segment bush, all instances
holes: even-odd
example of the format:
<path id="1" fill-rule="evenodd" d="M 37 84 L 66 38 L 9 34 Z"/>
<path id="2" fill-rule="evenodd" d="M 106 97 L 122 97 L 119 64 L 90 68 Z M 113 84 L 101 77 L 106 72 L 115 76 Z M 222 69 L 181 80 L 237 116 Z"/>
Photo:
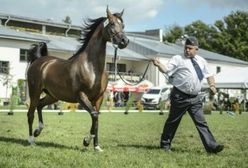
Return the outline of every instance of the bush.
<path id="1" fill-rule="evenodd" d="M 212 112 L 213 103 L 214 102 L 210 101 L 206 103 L 205 103 L 203 107 L 203 110 L 204 114 L 211 114 Z"/>

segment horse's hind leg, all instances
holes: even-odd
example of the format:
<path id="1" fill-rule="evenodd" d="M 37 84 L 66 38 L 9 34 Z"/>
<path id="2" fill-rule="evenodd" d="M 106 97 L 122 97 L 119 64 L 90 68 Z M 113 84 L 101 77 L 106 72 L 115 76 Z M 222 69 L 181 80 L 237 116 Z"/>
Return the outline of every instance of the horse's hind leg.
<path id="1" fill-rule="evenodd" d="M 43 123 L 42 110 L 44 106 L 52 104 L 58 101 L 56 100 L 58 99 L 55 99 L 52 97 L 48 95 L 47 94 L 44 98 L 40 99 L 37 107 L 38 117 L 39 122 L 37 130 L 36 128 L 34 132 L 34 137 L 35 137 L 39 136 L 44 126 Z"/>
<path id="2" fill-rule="evenodd" d="M 29 140 L 28 140 L 30 144 L 30 145 L 34 145 L 35 143 L 34 144 L 34 139 L 32 127 L 34 118 L 34 115 L 35 109 L 38 103 L 38 98 L 36 99 L 30 99 L 30 105 L 27 115 L 28 119 L 29 131 Z"/>

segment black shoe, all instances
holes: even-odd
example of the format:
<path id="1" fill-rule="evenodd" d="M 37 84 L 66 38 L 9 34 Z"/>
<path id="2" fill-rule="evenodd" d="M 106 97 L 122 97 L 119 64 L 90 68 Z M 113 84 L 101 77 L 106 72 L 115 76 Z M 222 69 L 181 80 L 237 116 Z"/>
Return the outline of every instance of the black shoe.
<path id="1" fill-rule="evenodd" d="M 216 148 L 215 148 L 208 152 L 211 153 L 215 153 L 216 154 L 220 152 L 224 149 L 224 145 L 217 145 Z"/>

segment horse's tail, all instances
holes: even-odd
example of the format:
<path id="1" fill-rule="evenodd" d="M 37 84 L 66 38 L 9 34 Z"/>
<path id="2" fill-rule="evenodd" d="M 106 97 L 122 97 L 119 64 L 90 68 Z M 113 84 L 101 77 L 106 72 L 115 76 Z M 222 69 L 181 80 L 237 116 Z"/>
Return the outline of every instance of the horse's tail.
<path id="1" fill-rule="evenodd" d="M 41 57 L 47 56 L 48 55 L 48 51 L 47 46 L 45 42 L 41 42 L 38 44 L 33 44 L 29 50 L 28 53 L 28 57 L 27 59 L 28 63 L 32 64 L 35 60 Z"/>

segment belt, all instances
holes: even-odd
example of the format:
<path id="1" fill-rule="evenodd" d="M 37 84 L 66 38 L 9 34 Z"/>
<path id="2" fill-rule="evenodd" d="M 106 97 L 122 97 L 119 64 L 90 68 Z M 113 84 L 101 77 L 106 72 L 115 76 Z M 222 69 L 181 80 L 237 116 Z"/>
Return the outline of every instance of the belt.
<path id="1" fill-rule="evenodd" d="M 192 95 L 185 93 L 177 88 L 175 87 L 173 87 L 174 94 L 175 93 L 177 93 L 183 96 L 183 97 L 194 98 L 198 96 L 196 95 Z"/>

